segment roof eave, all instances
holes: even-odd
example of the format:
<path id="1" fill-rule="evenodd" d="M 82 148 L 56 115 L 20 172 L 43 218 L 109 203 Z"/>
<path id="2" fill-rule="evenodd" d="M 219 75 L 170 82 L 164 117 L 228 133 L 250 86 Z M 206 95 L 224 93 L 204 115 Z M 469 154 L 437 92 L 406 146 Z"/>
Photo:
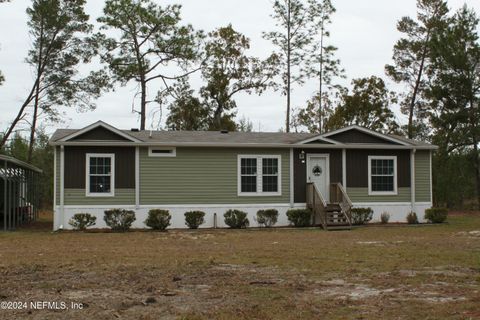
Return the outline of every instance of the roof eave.
<path id="1" fill-rule="evenodd" d="M 180 142 L 129 142 L 107 141 L 98 141 L 94 142 L 90 141 L 57 141 L 49 143 L 53 146 L 126 146 L 139 146 L 152 147 L 156 146 L 175 147 L 220 147 L 243 148 L 259 148 L 263 147 L 274 148 L 293 148 L 314 149 L 318 148 L 331 149 L 389 149 L 410 150 L 414 149 L 421 150 L 434 150 L 439 148 L 433 145 L 419 146 L 415 146 L 411 145 L 407 146 L 401 145 L 375 144 L 339 144 L 335 145 L 329 144 L 306 144 L 270 143 L 224 143 Z"/>

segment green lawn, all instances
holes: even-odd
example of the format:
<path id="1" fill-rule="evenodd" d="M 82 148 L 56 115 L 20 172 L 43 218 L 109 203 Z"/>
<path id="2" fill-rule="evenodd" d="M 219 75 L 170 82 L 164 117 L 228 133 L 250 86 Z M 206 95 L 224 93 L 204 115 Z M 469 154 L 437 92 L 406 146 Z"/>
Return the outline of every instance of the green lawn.
<path id="1" fill-rule="evenodd" d="M 0 233 L 0 301 L 59 301 L 84 303 L 84 310 L 35 310 L 0 310 L 0 318 L 10 318 L 128 319 L 308 319 L 313 318 L 346 319 L 468 319 L 480 318 L 480 215 L 453 216 L 444 225 L 368 227 L 356 228 L 351 231 L 327 232 L 318 229 L 228 230 L 170 231 L 166 233 L 149 232 L 109 233 L 56 233 L 34 228 L 12 233 Z"/>

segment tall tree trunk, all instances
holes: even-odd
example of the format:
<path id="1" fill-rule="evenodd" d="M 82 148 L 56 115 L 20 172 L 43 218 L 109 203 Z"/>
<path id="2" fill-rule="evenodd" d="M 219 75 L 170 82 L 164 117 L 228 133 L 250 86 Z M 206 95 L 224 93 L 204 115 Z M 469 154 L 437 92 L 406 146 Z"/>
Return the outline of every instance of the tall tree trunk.
<path id="1" fill-rule="evenodd" d="M 290 0 L 288 0 L 287 25 L 287 101 L 286 124 L 286 133 L 290 132 L 290 118 L 291 98 L 291 25 L 290 27 L 291 19 L 291 5 Z"/>
<path id="2" fill-rule="evenodd" d="M 140 51 L 140 45 L 136 36 L 136 30 L 131 31 L 134 43 L 134 48 L 139 72 L 141 91 L 141 98 L 140 119 L 141 123 L 140 124 L 140 130 L 145 130 L 146 126 L 146 98 L 147 82 L 146 78 L 147 76 L 142 55 Z"/>
<path id="3" fill-rule="evenodd" d="M 34 96 L 35 89 L 39 80 L 37 79 L 29 94 L 24 102 L 20 108 L 20 109 L 16 117 L 11 124 L 0 142 L 0 149 L 3 148 L 8 140 L 14 129 L 18 123 L 22 118 L 24 114 L 25 109 L 32 100 Z"/>
<path id="4" fill-rule="evenodd" d="M 141 81 L 141 109 L 140 113 L 141 117 L 141 121 L 140 130 L 145 130 L 146 124 L 146 85 L 145 76 L 143 73 L 140 77 Z"/>
<path id="5" fill-rule="evenodd" d="M 31 126 L 30 135 L 29 146 L 27 160 L 30 163 L 32 159 L 33 152 L 35 141 L 36 129 L 38 113 L 39 101 L 39 82 L 36 89 L 34 107 Z"/>
<path id="6" fill-rule="evenodd" d="M 430 33 L 427 33 L 426 39 L 424 43 L 419 70 L 417 76 L 409 107 L 408 131 L 408 138 L 413 140 L 413 119 L 415 108 L 417 97 L 419 91 L 425 63 L 430 35 Z"/>
<path id="7" fill-rule="evenodd" d="M 35 141 L 36 128 L 37 122 L 39 102 L 40 96 L 39 98 L 40 92 L 40 79 L 41 79 L 40 75 L 42 71 L 43 47 L 43 19 L 41 25 L 39 45 L 39 53 L 37 65 L 37 77 L 38 79 L 35 91 L 34 103 L 34 107 L 32 120 L 30 134 L 29 146 L 27 158 L 27 162 L 31 162 L 32 158 Z"/>
<path id="8" fill-rule="evenodd" d="M 320 69 L 319 90 L 319 133 L 321 134 L 323 131 L 323 114 L 322 105 L 323 85 L 323 50 L 324 30 L 324 22 L 322 18 L 321 26 L 320 53 Z"/>

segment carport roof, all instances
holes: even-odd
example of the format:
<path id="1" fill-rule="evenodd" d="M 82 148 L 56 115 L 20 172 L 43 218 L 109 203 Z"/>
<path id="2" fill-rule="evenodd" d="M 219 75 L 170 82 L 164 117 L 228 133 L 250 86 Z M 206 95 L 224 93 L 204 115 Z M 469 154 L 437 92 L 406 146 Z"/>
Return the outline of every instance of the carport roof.
<path id="1" fill-rule="evenodd" d="M 40 173 L 44 172 L 40 169 L 32 165 L 17 159 L 13 157 L 4 155 L 0 155 L 0 168 L 4 167 L 3 166 L 4 161 L 5 162 L 14 164 L 22 168 L 34 171 Z"/>

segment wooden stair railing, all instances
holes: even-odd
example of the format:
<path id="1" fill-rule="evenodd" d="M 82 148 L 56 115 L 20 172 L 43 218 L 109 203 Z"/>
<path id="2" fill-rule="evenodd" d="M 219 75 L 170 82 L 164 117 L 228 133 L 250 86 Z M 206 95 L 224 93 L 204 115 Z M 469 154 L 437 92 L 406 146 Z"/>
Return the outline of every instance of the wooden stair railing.
<path id="1" fill-rule="evenodd" d="M 314 183 L 307 183 L 307 207 L 313 211 L 313 221 L 315 225 L 315 217 L 318 215 L 320 218 L 320 222 L 323 228 L 323 229 L 327 230 L 327 204 L 321 193 L 318 189 Z"/>
<path id="2" fill-rule="evenodd" d="M 347 221 L 351 228 L 352 223 L 351 210 L 353 205 L 345 189 L 341 183 L 332 183 L 330 187 L 330 202 L 335 203 L 339 205 L 343 214 L 344 214 Z"/>

